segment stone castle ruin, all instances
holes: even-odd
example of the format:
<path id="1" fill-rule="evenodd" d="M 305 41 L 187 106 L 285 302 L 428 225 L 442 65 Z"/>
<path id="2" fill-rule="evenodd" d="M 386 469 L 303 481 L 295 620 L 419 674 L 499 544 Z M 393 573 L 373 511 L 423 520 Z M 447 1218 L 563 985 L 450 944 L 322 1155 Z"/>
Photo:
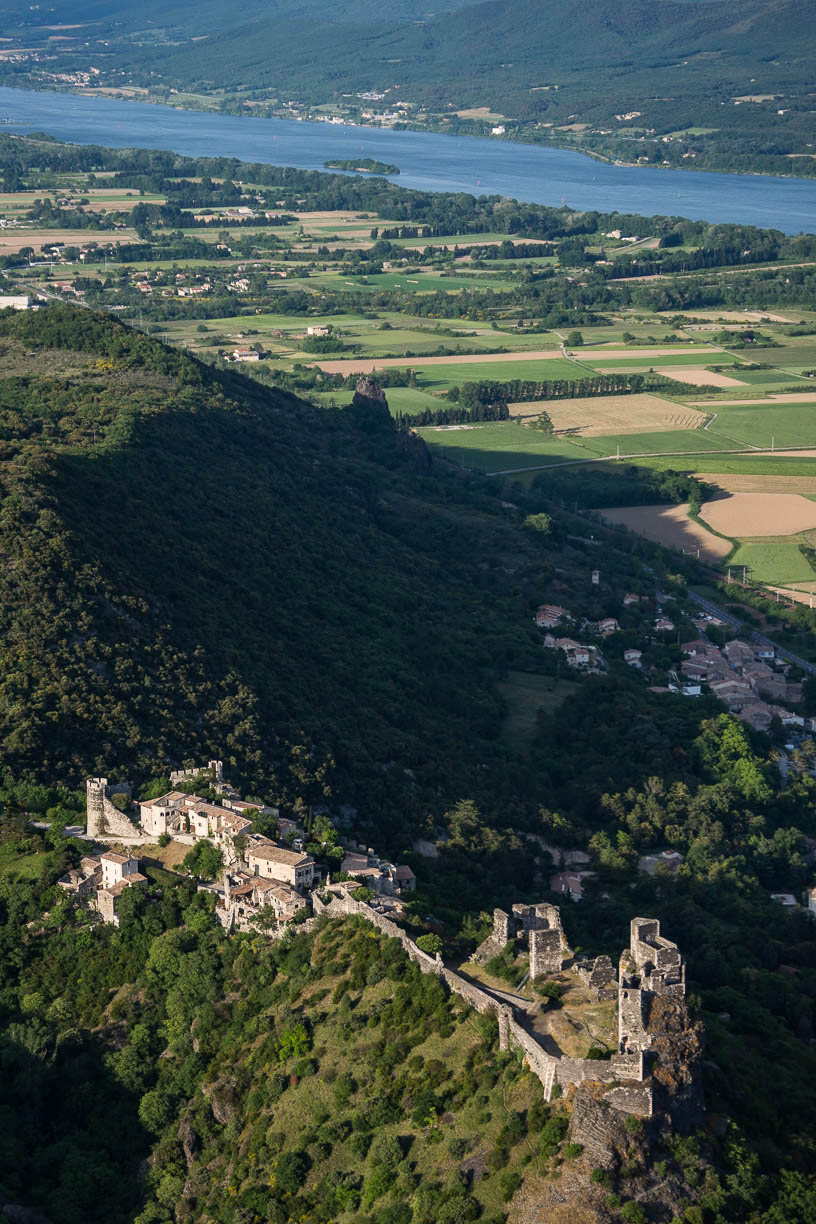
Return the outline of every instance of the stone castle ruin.
<path id="1" fill-rule="evenodd" d="M 451 990 L 480 1012 L 496 1016 L 501 1049 L 518 1051 L 541 1082 L 548 1100 L 557 1088 L 565 1096 L 573 1089 L 582 1127 L 581 1142 L 603 1113 L 612 1118 L 630 1114 L 648 1118 L 669 1115 L 684 1129 L 698 1122 L 702 1113 L 701 1067 L 702 1061 L 701 1026 L 690 1020 L 685 1001 L 685 970 L 678 947 L 661 936 L 657 919 L 636 918 L 631 921 L 629 949 L 623 952 L 619 979 L 608 956 L 574 963 L 571 968 L 602 999 L 618 999 L 618 1048 L 608 1060 L 571 1058 L 552 1051 L 528 1025 L 503 992 L 494 993 L 444 965 L 440 957 L 422 952 L 403 929 L 362 901 L 358 902 L 340 886 L 340 893 L 330 891 L 328 900 L 312 895 L 315 915 L 357 914 L 389 936 L 400 940 L 408 955 L 424 972 L 443 977 Z M 557 906 L 544 903 L 537 905 L 514 905 L 511 914 L 495 910 L 493 930 L 473 959 L 488 960 L 515 938 L 528 941 L 532 978 L 562 973 L 570 957 Z"/>
<path id="2" fill-rule="evenodd" d="M 194 767 L 173 771 L 169 775 L 171 786 L 175 787 L 184 782 L 191 781 L 204 774 L 209 773 L 215 783 L 223 783 L 223 762 L 219 760 L 209 760 L 206 767 Z"/>
<path id="3" fill-rule="evenodd" d="M 133 791 L 130 784 L 125 782 L 109 785 L 107 777 L 95 777 L 86 779 L 87 837 L 102 840 L 114 840 L 127 844 L 134 844 L 151 840 L 112 801 L 112 794 L 126 794 L 129 800 Z"/>
<path id="4" fill-rule="evenodd" d="M 483 963 L 502 952 L 509 941 L 525 941 L 529 950 L 531 980 L 536 980 L 551 974 L 560 972 L 571 953 L 563 931 L 558 907 L 548 903 L 531 904 L 515 903 L 510 914 L 498 908 L 493 911 L 493 928 L 491 933 L 474 954 L 474 960 Z"/>

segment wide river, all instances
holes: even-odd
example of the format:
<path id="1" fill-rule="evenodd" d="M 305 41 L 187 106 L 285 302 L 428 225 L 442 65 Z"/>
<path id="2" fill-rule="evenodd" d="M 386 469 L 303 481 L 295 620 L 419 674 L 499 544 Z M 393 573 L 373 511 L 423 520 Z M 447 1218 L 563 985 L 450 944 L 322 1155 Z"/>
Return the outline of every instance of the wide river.
<path id="1" fill-rule="evenodd" d="M 682 216 L 716 222 L 736 222 L 776 228 L 788 233 L 816 232 L 816 178 L 811 180 L 610 165 L 571 151 L 487 139 L 271 119 L 234 117 L 100 97 L 14 90 L 0 86 L 0 117 L 11 121 L 10 132 L 46 131 L 57 138 L 82 144 L 163 149 L 189 155 L 222 156 L 308 169 L 322 169 L 325 161 L 365 156 L 399 165 L 402 174 L 394 180 L 402 186 L 427 190 L 496 194 L 528 202 L 647 215 Z"/>

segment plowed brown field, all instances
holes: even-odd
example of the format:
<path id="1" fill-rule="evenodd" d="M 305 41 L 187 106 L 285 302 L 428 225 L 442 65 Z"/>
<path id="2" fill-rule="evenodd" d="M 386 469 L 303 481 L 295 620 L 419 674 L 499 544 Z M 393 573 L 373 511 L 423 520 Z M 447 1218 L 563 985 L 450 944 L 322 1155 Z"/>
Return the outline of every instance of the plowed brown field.
<path id="1" fill-rule="evenodd" d="M 700 524 L 688 518 L 689 505 L 659 505 L 604 509 L 599 512 L 610 522 L 624 526 L 648 538 L 670 547 L 696 553 L 699 548 L 700 559 L 714 561 L 722 560 L 731 550 L 731 542 L 709 532 Z"/>
<path id="2" fill-rule="evenodd" d="M 816 504 L 797 493 L 759 493 L 737 492 L 702 504 L 699 516 L 715 530 L 732 537 L 756 537 L 791 535 L 816 527 Z"/>
<path id="3" fill-rule="evenodd" d="M 568 430 L 583 436 L 653 432 L 694 429 L 704 425 L 706 418 L 704 414 L 656 395 L 644 394 L 586 397 L 559 400 L 515 403 L 509 406 L 511 415 L 524 418 L 537 416 L 546 410 L 556 431 Z"/>

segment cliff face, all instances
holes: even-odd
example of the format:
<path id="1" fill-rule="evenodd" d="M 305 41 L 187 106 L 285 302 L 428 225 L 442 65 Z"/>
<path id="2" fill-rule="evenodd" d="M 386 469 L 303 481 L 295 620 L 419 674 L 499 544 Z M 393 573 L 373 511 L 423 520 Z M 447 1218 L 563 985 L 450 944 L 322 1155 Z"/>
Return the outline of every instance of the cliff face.
<path id="1" fill-rule="evenodd" d="M 656 1111 L 670 1120 L 674 1130 L 685 1132 L 700 1121 L 703 1113 L 702 1060 L 704 1032 L 702 1023 L 691 1018 L 686 1004 L 657 996 L 650 1001 L 647 1022 L 648 1031 L 653 1035 L 652 1048 L 654 1055 L 652 1078 L 655 1087 L 654 1098 Z"/>

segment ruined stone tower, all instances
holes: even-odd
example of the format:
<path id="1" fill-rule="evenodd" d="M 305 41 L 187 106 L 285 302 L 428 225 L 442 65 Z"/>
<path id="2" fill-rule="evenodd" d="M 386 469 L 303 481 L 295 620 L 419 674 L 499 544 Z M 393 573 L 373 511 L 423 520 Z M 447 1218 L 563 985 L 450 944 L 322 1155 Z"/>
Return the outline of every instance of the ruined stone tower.
<path id="1" fill-rule="evenodd" d="M 131 820 L 112 803 L 109 797 L 108 779 L 103 777 L 86 779 L 86 836 L 103 840 L 123 841 L 130 844 L 149 839 Z M 126 783 L 116 785 L 116 791 L 130 793 L 130 786 Z"/>

